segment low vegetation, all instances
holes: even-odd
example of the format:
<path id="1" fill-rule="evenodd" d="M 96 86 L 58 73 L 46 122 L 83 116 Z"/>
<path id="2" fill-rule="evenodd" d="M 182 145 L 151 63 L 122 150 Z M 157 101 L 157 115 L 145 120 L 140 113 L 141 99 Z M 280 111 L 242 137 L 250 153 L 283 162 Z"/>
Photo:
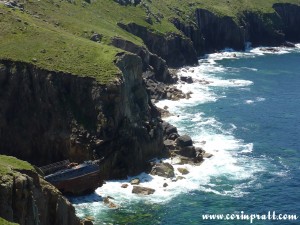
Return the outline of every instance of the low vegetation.
<path id="1" fill-rule="evenodd" d="M 20 160 L 14 157 L 4 155 L 0 155 L 0 178 L 5 174 L 13 174 L 14 172 L 14 170 L 34 170 L 33 166 L 27 162 L 25 161 Z"/>
<path id="2" fill-rule="evenodd" d="M 42 68 L 53 71 L 61 71 L 76 75 L 93 77 L 102 83 L 107 83 L 114 79 L 120 72 L 114 64 L 115 57 L 120 50 L 110 45 L 112 37 L 117 36 L 131 41 L 139 45 L 143 45 L 143 41 L 120 28 L 117 24 L 134 22 L 147 27 L 158 33 L 179 32 L 169 20 L 175 17 L 188 23 L 193 23 L 195 9 L 200 8 L 208 9 L 221 16 L 230 16 L 236 18 L 241 11 L 273 12 L 272 4 L 276 2 L 289 2 L 300 5 L 300 0 L 279 1 L 271 0 L 262 1 L 258 0 L 190 0 L 186 1 L 170 0 L 163 1 L 159 0 L 144 0 L 136 6 L 132 5 L 122 6 L 112 0 L 18 0 L 22 7 L 16 8 L 10 8 L 4 5 L 0 4 L 0 59 L 8 59 L 30 63 Z M 99 34 L 101 41 L 97 42 L 90 40 L 94 33 Z M 6 1 L 0 0 L 3 4 Z"/>

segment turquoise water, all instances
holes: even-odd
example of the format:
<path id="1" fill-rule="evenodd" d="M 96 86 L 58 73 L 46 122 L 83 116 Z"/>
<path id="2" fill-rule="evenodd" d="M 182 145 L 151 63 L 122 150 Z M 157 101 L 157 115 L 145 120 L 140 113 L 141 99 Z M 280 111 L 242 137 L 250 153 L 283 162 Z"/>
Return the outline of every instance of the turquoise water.
<path id="1" fill-rule="evenodd" d="M 143 186 L 153 187 L 157 190 L 153 196 L 141 197 L 131 195 L 131 188 L 125 189 L 120 188 L 121 184 L 129 180 L 109 182 L 97 190 L 95 194 L 72 200 L 76 205 L 77 214 L 82 217 L 91 216 L 95 219 L 95 224 L 246 224 L 250 224 L 250 220 L 203 220 L 202 215 L 207 214 L 242 214 L 266 214 L 274 211 L 278 214 L 290 214 L 300 216 L 300 166 L 299 162 L 300 152 L 300 49 L 282 49 L 278 48 L 279 52 L 273 54 L 257 49 L 244 53 L 225 52 L 211 55 L 201 60 L 198 67 L 182 69 L 179 74 L 192 76 L 197 81 L 192 84 L 180 84 L 179 87 L 184 91 L 193 91 L 192 99 L 177 102 L 165 101 L 158 103 L 162 107 L 166 105 L 175 116 L 165 119 L 177 126 L 181 134 L 187 134 L 191 135 L 196 144 L 215 155 L 210 159 L 206 160 L 200 167 L 184 166 L 190 171 L 185 180 L 176 182 L 142 174 Z M 114 202 L 121 207 L 115 210 L 109 209 L 102 204 L 100 196 L 114 196 Z M 254 220 L 252 224 L 300 224 L 300 218 L 296 221 L 284 221 Z M 161 187 L 164 182 L 170 185 L 166 188 Z M 210 84 L 203 84 L 204 80 Z"/>

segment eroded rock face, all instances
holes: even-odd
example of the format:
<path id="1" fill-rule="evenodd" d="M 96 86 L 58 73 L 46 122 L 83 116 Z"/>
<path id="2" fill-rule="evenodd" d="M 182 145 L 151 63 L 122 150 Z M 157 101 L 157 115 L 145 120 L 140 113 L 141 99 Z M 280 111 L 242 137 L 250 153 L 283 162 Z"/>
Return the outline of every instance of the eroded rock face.
<path id="1" fill-rule="evenodd" d="M 194 65 L 198 62 L 197 58 L 197 54 L 190 39 L 183 36 L 177 34 L 171 33 L 165 36 L 149 31 L 147 28 L 134 23 L 131 23 L 127 25 L 121 23 L 117 24 L 122 28 L 131 33 L 141 38 L 144 42 L 149 50 L 153 53 L 159 56 L 166 61 L 167 65 L 170 67 L 176 68 L 181 67 L 187 65 Z"/>
<path id="2" fill-rule="evenodd" d="M 76 217 L 74 208 L 68 200 L 62 196 L 58 190 L 40 177 L 34 171 L 20 171 L 0 177 L 0 217 L 4 218 L 9 221 L 15 222 L 24 225 L 38 224 L 49 225 L 80 225 L 80 220 Z"/>
<path id="3" fill-rule="evenodd" d="M 274 10 L 278 13 L 282 20 L 283 29 L 282 29 L 285 34 L 285 36 L 286 40 L 291 41 L 298 42 L 300 39 L 300 31 L 299 27 L 300 21 L 300 6 L 287 3 L 277 3 L 273 5 Z"/>
<path id="4" fill-rule="evenodd" d="M 143 171 L 149 159 L 160 155 L 163 148 L 162 129 L 158 111 L 152 104 L 146 90 L 142 76 L 142 63 L 140 58 L 135 55 L 122 54 L 115 62 L 122 72 L 116 80 L 106 85 L 99 84 L 92 78 L 84 78 L 66 74 L 42 70 L 28 64 L 15 62 L 2 61 L 0 69 L 0 148 L 3 153 L 15 156 L 37 165 L 43 165 L 68 158 L 74 161 L 81 161 L 92 158 L 94 149 L 99 156 L 104 158 L 102 168 L 104 178 L 120 178 Z"/>
<path id="5" fill-rule="evenodd" d="M 197 9 L 195 13 L 196 22 L 199 30 L 202 35 L 204 39 L 204 52 L 211 52 L 229 47 L 239 50 L 243 50 L 245 41 L 245 33 L 242 28 L 237 25 L 232 18 L 228 17 L 219 17 L 207 10 L 203 9 Z"/>

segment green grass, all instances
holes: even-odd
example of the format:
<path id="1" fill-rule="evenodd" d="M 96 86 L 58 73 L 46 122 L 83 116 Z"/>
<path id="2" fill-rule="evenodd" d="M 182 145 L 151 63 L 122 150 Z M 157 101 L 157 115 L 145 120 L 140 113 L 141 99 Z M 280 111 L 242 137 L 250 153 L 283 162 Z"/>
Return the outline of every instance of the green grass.
<path id="1" fill-rule="evenodd" d="M 8 221 L 0 217 L 0 224 L 3 225 L 17 225 L 17 223 L 8 222 Z"/>
<path id="2" fill-rule="evenodd" d="M 120 22 L 126 24 L 133 22 L 147 27 L 157 33 L 165 34 L 171 32 L 179 32 L 169 20 L 175 17 L 187 23 L 193 23 L 195 8 L 207 9 L 221 16 L 230 16 L 236 19 L 240 12 L 248 10 L 264 13 L 273 13 L 272 5 L 276 2 L 288 2 L 300 5 L 300 0 L 263 0 L 188 0 L 184 1 L 174 0 L 161 0 L 143 1 L 147 6 L 141 4 L 136 6 L 122 6 L 111 0 L 94 0 L 92 4 L 86 3 L 82 0 L 75 0 L 73 4 L 65 0 L 24 0 L 24 6 L 25 12 L 9 9 L 0 3 L 0 59 L 10 59 L 16 61 L 26 62 L 51 71 L 60 71 L 86 77 L 94 77 L 99 83 L 108 83 L 121 73 L 114 63 L 116 55 L 120 50 L 110 45 L 112 37 L 117 36 L 130 41 L 138 45 L 143 45 L 142 40 L 120 28 L 116 23 Z M 93 32 L 97 32 L 103 36 L 101 43 L 95 43 L 89 39 Z M 153 24 L 146 23 L 147 12 L 146 8 L 150 9 Z"/>
<path id="3" fill-rule="evenodd" d="M 25 161 L 20 160 L 14 157 L 4 155 L 0 155 L 0 177 L 4 176 L 2 175 L 13 173 L 13 170 L 33 170 L 34 172 L 34 169 L 32 165 Z"/>

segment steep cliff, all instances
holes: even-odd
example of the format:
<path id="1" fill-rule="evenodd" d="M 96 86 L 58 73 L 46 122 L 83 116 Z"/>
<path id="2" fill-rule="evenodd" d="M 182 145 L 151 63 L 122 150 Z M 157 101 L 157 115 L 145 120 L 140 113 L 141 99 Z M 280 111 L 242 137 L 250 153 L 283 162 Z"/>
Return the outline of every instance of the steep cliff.
<path id="1" fill-rule="evenodd" d="M 186 65 L 193 65 L 197 63 L 197 55 L 195 50 L 190 39 L 178 34 L 174 33 L 170 33 L 163 35 L 152 31 L 143 26 L 139 25 L 135 23 L 130 23 L 126 25 L 122 23 L 117 24 L 125 30 L 141 38 L 152 53 L 156 54 L 165 60 L 168 66 L 177 68 Z"/>
<path id="2" fill-rule="evenodd" d="M 0 216 L 6 220 L 9 221 L 24 225 L 34 225 L 38 224 L 49 225 L 80 225 L 80 220 L 75 215 L 75 209 L 66 198 L 64 198 L 58 190 L 41 178 L 29 164 L 11 157 L 0 155 L 0 184 Z"/>
<path id="3" fill-rule="evenodd" d="M 273 5 L 273 7 L 282 20 L 282 29 L 284 33 L 287 40 L 292 41 L 298 42 L 300 39 L 300 31 L 299 27 L 300 21 L 300 6 L 287 3 L 278 3 Z"/>
<path id="4" fill-rule="evenodd" d="M 233 18 L 226 16 L 220 17 L 207 10 L 201 9 L 197 9 L 195 13 L 196 22 L 199 30 L 202 35 L 203 35 L 204 39 L 204 52 L 211 52 L 217 50 L 223 49 L 226 47 L 230 47 L 239 50 L 243 50 L 245 41 L 245 33 L 243 29 L 237 25 Z"/>
<path id="5" fill-rule="evenodd" d="M 163 147 L 161 127 L 158 113 L 148 97 L 142 78 L 142 63 L 140 58 L 134 55 L 122 54 L 116 62 L 121 71 L 115 81 L 105 85 L 100 84 L 92 78 L 84 78 L 68 74 L 46 71 L 29 64 L 2 60 L 0 78 L 0 100 L 1 104 L 0 115 L 0 145 L 1 153 L 13 155 L 29 161 L 37 165 L 42 165 L 68 158 L 76 161 L 80 161 L 92 158 L 93 150 L 97 151 L 100 157 L 105 157 L 105 162 L 111 165 L 109 170 L 103 171 L 103 176 L 123 176 L 139 172 L 145 168 L 145 162 L 152 157 L 159 155 Z"/>

